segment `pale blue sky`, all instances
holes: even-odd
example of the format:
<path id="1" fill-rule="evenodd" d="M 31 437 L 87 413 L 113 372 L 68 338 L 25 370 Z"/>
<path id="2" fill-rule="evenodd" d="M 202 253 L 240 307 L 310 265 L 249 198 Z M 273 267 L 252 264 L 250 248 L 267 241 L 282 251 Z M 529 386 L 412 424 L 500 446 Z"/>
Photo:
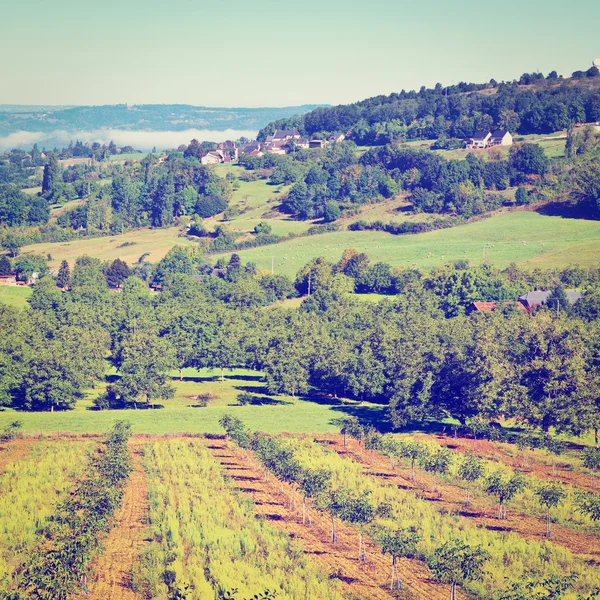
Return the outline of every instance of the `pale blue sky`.
<path id="1" fill-rule="evenodd" d="M 564 75 L 589 67 L 593 58 L 600 57 L 600 0 L 504 0 L 498 3 L 487 0 L 360 0 L 126 0 L 3 0 L 0 15 L 0 103 L 48 104 L 179 103 L 219 106 L 272 106 L 351 102 L 370 96 L 437 83 L 512 79 L 527 71 L 555 69 Z"/>

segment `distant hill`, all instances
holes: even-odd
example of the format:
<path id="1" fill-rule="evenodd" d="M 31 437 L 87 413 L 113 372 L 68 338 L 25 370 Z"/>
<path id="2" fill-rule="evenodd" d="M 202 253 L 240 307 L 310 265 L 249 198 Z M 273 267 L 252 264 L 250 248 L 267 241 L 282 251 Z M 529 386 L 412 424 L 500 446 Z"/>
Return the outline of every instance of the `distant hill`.
<path id="1" fill-rule="evenodd" d="M 104 129 L 115 129 L 135 131 L 182 131 L 192 129 L 223 131 L 228 129 L 239 130 L 259 130 L 270 122 L 306 113 L 317 108 L 320 105 L 308 105 L 288 107 L 242 108 L 226 108 L 183 105 L 121 105 L 60 107 L 38 106 L 0 105 L 0 137 L 19 132 L 86 131 Z"/>
<path id="2" fill-rule="evenodd" d="M 525 73 L 517 80 L 509 82 L 463 83 L 446 87 L 438 83 L 434 88 L 406 91 L 373 97 L 351 104 L 318 108 L 302 115 L 272 122 L 259 132 L 258 139 L 263 140 L 275 130 L 296 127 L 307 137 L 326 137 L 333 132 L 343 132 L 349 138 L 361 145 L 382 145 L 392 142 L 416 139 L 469 138 L 477 131 L 499 129 L 521 134 L 543 134 L 566 129 L 571 123 L 600 122 L 600 71 L 595 66 L 585 71 L 577 71 L 569 78 L 562 78 L 554 71 L 545 77 L 539 73 Z"/>

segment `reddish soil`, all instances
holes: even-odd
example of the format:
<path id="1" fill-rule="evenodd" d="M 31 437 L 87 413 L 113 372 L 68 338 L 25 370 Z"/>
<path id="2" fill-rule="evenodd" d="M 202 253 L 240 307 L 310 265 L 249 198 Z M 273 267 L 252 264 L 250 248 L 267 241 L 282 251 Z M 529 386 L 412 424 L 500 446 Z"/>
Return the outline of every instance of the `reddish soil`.
<path id="1" fill-rule="evenodd" d="M 272 525 L 285 532 L 303 548 L 306 555 L 317 563 L 326 574 L 337 573 L 342 585 L 342 593 L 370 600 L 388 600 L 394 597 L 389 590 L 391 570 L 391 559 L 382 554 L 371 539 L 366 539 L 367 562 L 363 563 L 357 558 L 358 536 L 354 529 L 336 520 L 337 544 L 330 544 L 331 522 L 329 517 L 311 509 L 312 526 L 301 524 L 301 502 L 299 496 L 297 510 L 290 509 L 291 488 L 271 478 L 266 482 L 263 473 L 251 459 L 243 460 L 239 451 L 231 448 L 225 440 L 206 440 L 207 446 L 213 455 L 223 466 L 237 489 L 254 500 L 256 513 L 268 519 Z M 448 600 L 450 587 L 435 582 L 427 568 L 421 561 L 401 559 L 396 566 L 405 588 L 412 592 L 413 600 Z M 456 598 L 465 600 L 466 596 L 461 591 Z"/>
<path id="2" fill-rule="evenodd" d="M 17 439 L 10 442 L 0 444 L 0 474 L 4 471 L 8 465 L 24 458 L 30 451 L 34 443 L 33 441 L 26 439 Z"/>
<path id="3" fill-rule="evenodd" d="M 130 586 L 132 567 L 142 551 L 146 527 L 145 518 L 147 511 L 147 494 L 146 475 L 141 460 L 140 445 L 135 443 L 130 445 L 133 455 L 133 468 L 123 498 L 122 504 L 116 514 L 114 526 L 103 541 L 104 551 L 94 562 L 92 568 L 93 573 L 88 583 L 89 590 L 88 595 L 76 597 L 88 600 L 141 600 L 141 596 L 133 591 Z"/>
<path id="4" fill-rule="evenodd" d="M 475 444 L 473 439 L 440 435 L 433 436 L 424 434 L 415 434 L 415 439 L 429 440 L 433 438 L 440 444 L 460 453 L 470 451 L 481 457 L 505 464 L 517 470 L 534 475 L 539 478 L 556 481 L 592 491 L 600 491 L 600 482 L 596 482 L 595 487 L 592 477 L 585 473 L 573 470 L 570 464 L 561 460 L 560 455 L 556 460 L 556 467 L 554 471 L 552 465 L 543 464 L 549 458 L 541 456 L 534 451 L 526 450 L 527 463 L 525 463 L 523 456 L 514 445 L 484 440 L 477 440 Z"/>
<path id="5" fill-rule="evenodd" d="M 443 482 L 438 482 L 437 487 L 438 492 L 434 492 L 434 477 L 423 470 L 416 469 L 416 481 L 412 481 L 410 468 L 403 465 L 396 465 L 392 470 L 390 459 L 377 452 L 371 451 L 361 451 L 356 441 L 348 439 L 348 444 L 345 448 L 341 437 L 320 436 L 317 438 L 339 454 L 350 458 L 363 466 L 366 474 L 386 481 L 403 489 L 413 491 L 420 497 L 435 503 L 436 507 L 451 512 L 488 529 L 501 532 L 511 531 L 527 539 L 542 542 L 546 541 L 546 525 L 544 519 L 507 509 L 507 519 L 501 520 L 496 519 L 497 507 L 490 498 L 473 497 L 469 505 L 465 505 L 465 491 L 458 486 Z M 552 523 L 552 543 L 568 548 L 572 552 L 593 563 L 600 564 L 600 536 L 589 534 Z"/>

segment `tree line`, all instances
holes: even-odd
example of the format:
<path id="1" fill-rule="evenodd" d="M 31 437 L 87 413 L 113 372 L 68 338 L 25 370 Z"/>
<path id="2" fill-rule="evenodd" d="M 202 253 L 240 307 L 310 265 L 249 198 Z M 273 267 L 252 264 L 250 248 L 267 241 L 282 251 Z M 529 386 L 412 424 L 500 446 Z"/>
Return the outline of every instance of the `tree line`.
<path id="1" fill-rule="evenodd" d="M 49 276 L 35 285 L 28 312 L 2 306 L 0 317 L 2 329 L 0 402 L 25 410 L 69 409 L 113 365 L 119 374 L 96 402 L 98 408 L 152 406 L 173 396 L 169 372 L 187 367 L 228 369 L 247 368 L 263 371 L 268 391 L 298 396 L 315 391 L 386 404 L 390 427 L 451 416 L 463 423 L 478 416 L 491 421 L 511 416 L 531 427 L 579 434 L 598 427 L 599 272 L 569 269 L 561 274 L 565 285 L 581 285 L 585 297 L 571 307 L 560 281 L 550 273 L 523 273 L 513 267 L 502 272 L 489 267 L 471 269 L 465 264 L 447 266 L 426 274 L 411 270 L 390 271 L 384 264 L 370 264 L 364 255 L 349 250 L 337 264 L 316 258 L 299 272 L 294 283 L 283 276 L 257 273 L 234 256 L 219 274 L 193 275 L 163 263 L 162 292 L 152 296 L 146 283 L 134 274 L 123 280 L 120 294 L 111 292 L 101 262 L 85 258 L 75 266 L 67 293 Z M 530 315 L 518 310 L 514 302 L 520 293 L 545 283 L 555 286 L 547 305 Z M 354 288 L 394 292 L 388 301 L 373 304 L 356 301 L 350 293 Z M 299 310 L 276 307 L 260 310 L 278 299 L 308 294 Z M 498 300 L 498 310 L 488 314 L 467 313 L 474 299 Z"/>

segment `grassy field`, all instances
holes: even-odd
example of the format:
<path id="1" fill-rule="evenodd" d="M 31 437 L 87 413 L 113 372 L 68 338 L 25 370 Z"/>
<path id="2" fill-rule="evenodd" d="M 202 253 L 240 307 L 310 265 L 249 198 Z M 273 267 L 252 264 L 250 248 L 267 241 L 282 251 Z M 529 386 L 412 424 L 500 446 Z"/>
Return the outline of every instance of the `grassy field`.
<path id="1" fill-rule="evenodd" d="M 164 409 L 144 410 L 91 411 L 93 397 L 101 393 L 103 386 L 90 391 L 87 398 L 79 402 L 73 411 L 45 413 L 16 413 L 8 408 L 0 413 L 0 429 L 17 418 L 23 422 L 23 431 L 27 433 L 52 432 L 105 432 L 116 420 L 124 418 L 132 422 L 134 433 L 147 433 L 152 434 L 182 432 L 201 433 L 220 433 L 222 429 L 218 424 L 219 418 L 226 413 L 235 414 L 251 428 L 272 432 L 330 432 L 336 430 L 330 421 L 344 414 L 343 410 L 354 411 L 359 407 L 353 402 L 343 405 L 335 399 L 313 401 L 296 399 L 284 396 L 269 396 L 259 374 L 247 371 L 236 370 L 226 374 L 225 381 L 221 382 L 216 371 L 205 371 L 199 372 L 189 369 L 184 371 L 184 380 L 173 379 L 172 383 L 176 388 L 176 398 L 164 402 Z M 244 406 L 237 405 L 236 396 L 245 390 L 256 394 L 259 404 Z M 195 395 L 210 393 L 219 397 L 204 408 L 196 407 Z M 361 414 L 372 414 L 375 418 L 383 412 L 383 407 L 363 403 L 360 407 Z"/>
<path id="2" fill-rule="evenodd" d="M 316 256 L 322 256 L 337 261 L 345 248 L 355 248 L 366 253 L 375 261 L 383 261 L 396 266 L 430 268 L 459 259 L 468 258 L 472 264 L 480 264 L 485 256 L 486 261 L 502 268 L 513 262 L 526 267 L 559 268 L 572 264 L 595 267 L 600 261 L 600 222 L 541 215 L 530 211 L 515 211 L 499 214 L 480 221 L 448 229 L 413 235 L 396 236 L 381 232 L 364 231 L 360 232 L 342 231 L 295 239 L 281 244 L 240 251 L 243 261 L 255 261 L 260 269 L 271 270 L 271 257 L 275 258 L 276 272 L 294 275 L 300 267 Z M 143 253 L 149 253 L 148 261 L 157 262 L 175 245 L 193 246 L 195 242 L 179 236 L 180 231 L 174 227 L 165 229 L 145 229 L 116 236 L 86 239 L 64 242 L 35 244 L 23 248 L 23 253 L 51 254 L 50 268 L 57 268 L 61 260 L 73 261 L 79 256 L 85 254 L 107 260 L 119 258 L 133 264 Z M 308 224 L 276 219 L 270 221 L 275 233 L 285 233 L 287 228 L 308 226 Z M 389 208 L 373 206 L 369 219 L 382 218 Z M 227 225 L 235 228 L 235 221 Z"/>
<path id="3" fill-rule="evenodd" d="M 78 257 L 84 254 L 104 260 L 112 260 L 119 258 L 129 263 L 136 262 L 142 254 L 149 253 L 148 260 L 154 262 L 159 261 L 174 245 L 194 245 L 194 242 L 178 237 L 180 230 L 175 227 L 163 229 L 143 229 L 119 235 L 95 238 L 88 238 L 67 242 L 43 243 L 26 246 L 22 249 L 22 253 L 51 254 L 50 268 L 57 269 L 62 260 L 73 261 Z"/>
<path id="4" fill-rule="evenodd" d="M 32 290 L 31 288 L 23 286 L 0 286 L 0 303 L 1 303 L 20 308 L 27 306 L 27 299 L 31 296 Z"/>
<path id="5" fill-rule="evenodd" d="M 345 248 L 353 248 L 368 254 L 373 261 L 383 261 L 397 266 L 429 268 L 460 259 L 469 259 L 472 264 L 480 264 L 484 260 L 501 268 L 513 262 L 526 267 L 561 268 L 573 263 L 583 266 L 597 266 L 600 260 L 600 222 L 548 216 L 529 211 L 516 211 L 506 213 L 454 228 L 413 235 L 394 236 L 386 233 L 369 231 L 357 232 L 344 231 L 297 239 L 278 245 L 251 249 L 240 252 L 243 261 L 253 261 L 262 269 L 271 269 L 271 257 L 275 257 L 276 272 L 292 275 L 312 258 L 320 256 L 337 261 Z"/>

